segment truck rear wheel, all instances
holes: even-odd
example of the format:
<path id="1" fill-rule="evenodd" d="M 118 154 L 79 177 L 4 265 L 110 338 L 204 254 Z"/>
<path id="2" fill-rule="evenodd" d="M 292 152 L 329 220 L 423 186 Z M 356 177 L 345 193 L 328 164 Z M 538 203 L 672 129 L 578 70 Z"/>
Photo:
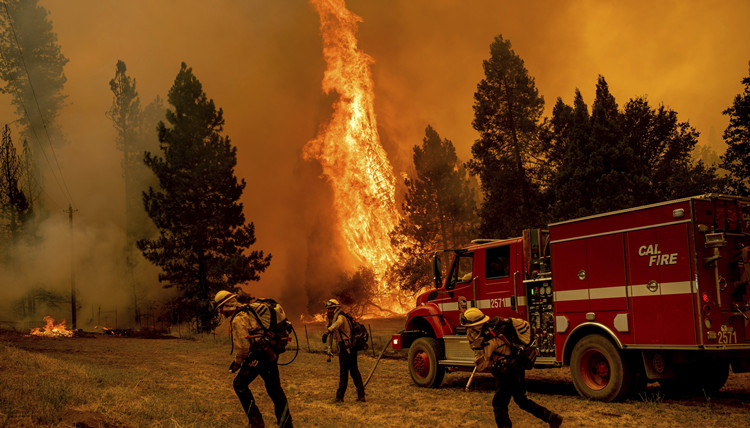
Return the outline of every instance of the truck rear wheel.
<path id="1" fill-rule="evenodd" d="M 575 388 L 581 396 L 595 400 L 609 402 L 623 397 L 627 394 L 631 384 L 630 368 L 614 344 L 603 336 L 597 335 L 592 335 L 583 338 L 574 347 L 571 358 L 571 372 Z"/>
<path id="2" fill-rule="evenodd" d="M 659 379 L 659 383 L 667 394 L 678 397 L 683 396 L 700 396 L 704 394 L 710 396 L 715 395 L 724 385 L 728 379 L 729 371 L 729 363 L 721 360 L 715 361 L 708 360 L 704 360 L 695 364 L 682 365 L 675 368 L 675 378 Z"/>
<path id="3" fill-rule="evenodd" d="M 409 350 L 408 359 L 410 375 L 416 384 L 423 387 L 437 387 L 441 384 L 445 374 L 445 368 L 438 364 L 438 360 L 442 357 L 443 351 L 442 347 L 436 339 L 427 337 L 422 337 L 413 342 Z"/>

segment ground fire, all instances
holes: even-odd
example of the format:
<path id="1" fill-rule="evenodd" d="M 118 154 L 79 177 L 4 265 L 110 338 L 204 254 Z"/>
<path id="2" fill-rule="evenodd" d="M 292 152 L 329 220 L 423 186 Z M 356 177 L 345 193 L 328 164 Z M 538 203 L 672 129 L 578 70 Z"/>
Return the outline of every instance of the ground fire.
<path id="1" fill-rule="evenodd" d="M 54 337 L 71 337 L 74 335 L 74 331 L 66 329 L 66 322 L 67 321 L 63 320 L 56 324 L 54 319 L 50 315 L 46 315 L 43 319 L 46 323 L 44 327 L 40 328 L 35 328 L 31 329 L 29 334 L 33 336 Z"/>

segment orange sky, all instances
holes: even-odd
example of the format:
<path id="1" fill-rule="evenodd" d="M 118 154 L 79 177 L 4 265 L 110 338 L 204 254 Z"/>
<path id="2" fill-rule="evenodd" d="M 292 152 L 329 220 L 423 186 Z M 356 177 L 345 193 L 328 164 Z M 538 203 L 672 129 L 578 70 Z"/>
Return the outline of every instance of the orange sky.
<path id="1" fill-rule="evenodd" d="M 294 284 L 291 257 L 312 241 L 310 230 L 330 218 L 304 212 L 326 196 L 318 194 L 321 186 L 301 159 L 301 148 L 329 118 L 331 101 L 319 89 L 324 68 L 317 14 L 305 0 L 127 0 L 41 0 L 41 4 L 48 9 L 64 55 L 71 59 L 66 68 L 68 102 L 59 120 L 71 144 L 57 153 L 82 221 L 116 224 L 122 220 L 121 179 L 113 129 L 104 114 L 112 102 L 108 82 L 113 76 L 117 59 L 124 60 L 136 81 L 143 105 L 158 95 L 164 98 L 183 60 L 191 67 L 208 94 L 225 113 L 225 130 L 238 149 L 238 176 L 249 182 L 244 196 L 247 218 L 255 223 L 259 249 L 272 252 L 275 258 L 260 284 Z M 701 141 L 722 151 L 720 136 L 728 122 L 721 113 L 741 89 L 740 80 L 748 75 L 750 56 L 750 1 L 647 1 L 605 2 L 596 0 L 568 2 L 514 2 L 426 0 L 347 1 L 350 9 L 362 17 L 359 34 L 360 48 L 374 58 L 375 104 L 382 139 L 398 174 L 409 167 L 412 146 L 420 143 L 428 123 L 443 137 L 453 140 L 460 158 L 467 161 L 476 132 L 471 128 L 473 95 L 493 38 L 501 33 L 523 59 L 550 111 L 557 97 L 571 104 L 575 88 L 580 88 L 587 103 L 591 105 L 597 75 L 604 75 L 620 106 L 633 96 L 646 95 L 652 104 L 665 103 L 702 133 Z M 6 97 L 0 97 L 0 123 L 14 119 Z M 65 209 L 64 198 L 52 187 L 48 192 Z"/>

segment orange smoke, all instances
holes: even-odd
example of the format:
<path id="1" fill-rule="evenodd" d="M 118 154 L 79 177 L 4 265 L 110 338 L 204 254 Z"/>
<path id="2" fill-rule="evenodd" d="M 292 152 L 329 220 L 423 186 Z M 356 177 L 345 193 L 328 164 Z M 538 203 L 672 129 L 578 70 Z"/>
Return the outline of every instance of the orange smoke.
<path id="1" fill-rule="evenodd" d="M 388 292 L 381 280 L 393 257 L 393 251 L 389 236 L 399 219 L 395 201 L 395 181 L 392 168 L 380 142 L 374 110 L 373 82 L 370 69 L 372 58 L 358 49 L 355 33 L 361 18 L 347 10 L 344 0 L 310 0 L 320 16 L 325 61 L 327 65 L 322 84 L 323 91 L 328 94 L 334 91 L 339 95 L 334 107 L 332 118 L 315 139 L 308 142 L 304 148 L 304 159 L 317 159 L 323 167 L 323 173 L 332 186 L 334 197 L 334 208 L 338 219 L 341 233 L 348 247 L 361 264 L 373 269 L 380 292 Z"/>
<path id="2" fill-rule="evenodd" d="M 43 318 L 46 324 L 43 328 L 35 328 L 31 329 L 30 334 L 35 336 L 54 337 L 72 337 L 74 333 L 70 330 L 66 330 L 66 321 L 64 320 L 56 324 L 54 319 L 49 315 L 48 315 Z"/>

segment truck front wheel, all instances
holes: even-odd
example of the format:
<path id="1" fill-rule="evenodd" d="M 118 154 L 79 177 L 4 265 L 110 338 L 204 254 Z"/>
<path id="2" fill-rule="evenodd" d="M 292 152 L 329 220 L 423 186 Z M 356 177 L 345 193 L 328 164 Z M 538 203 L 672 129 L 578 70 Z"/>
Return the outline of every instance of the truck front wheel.
<path id="1" fill-rule="evenodd" d="M 575 387 L 580 395 L 586 398 L 601 401 L 608 402 L 621 398 L 627 394 L 631 382 L 629 366 L 613 343 L 601 335 L 592 335 L 583 338 L 574 347 L 571 357 L 571 373 Z"/>
<path id="2" fill-rule="evenodd" d="M 446 369 L 438 364 L 438 360 L 442 357 L 443 351 L 442 347 L 436 339 L 427 337 L 422 337 L 413 342 L 409 350 L 408 359 L 410 375 L 416 384 L 423 387 L 438 387 L 442 382 Z"/>

